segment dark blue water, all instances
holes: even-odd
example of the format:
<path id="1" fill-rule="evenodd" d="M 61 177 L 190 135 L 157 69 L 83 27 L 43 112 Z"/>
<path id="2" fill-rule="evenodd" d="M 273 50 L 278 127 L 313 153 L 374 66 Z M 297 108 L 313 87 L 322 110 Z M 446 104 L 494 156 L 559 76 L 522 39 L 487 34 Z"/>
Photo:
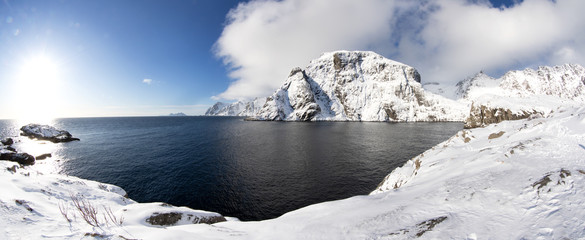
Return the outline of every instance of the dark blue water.
<path id="1" fill-rule="evenodd" d="M 68 130 L 82 141 L 54 145 L 50 143 L 42 145 L 49 149 L 28 148 L 39 152 L 52 150 L 60 172 L 79 177 L 117 185 L 125 189 L 131 198 L 140 202 L 162 201 L 175 205 L 212 211 L 246 220 L 259 220 L 277 217 L 285 213 L 314 203 L 345 198 L 356 195 L 367 194 L 379 184 L 386 175 L 409 159 L 445 140 L 462 128 L 462 123 L 399 123 L 319 122 L 312 123 L 244 121 L 240 118 L 226 117 L 136 117 L 132 118 L 99 118 L 57 119 L 52 124 L 57 127 Z M 10 121 L 0 121 L 2 137 L 17 135 L 18 124 Z"/>

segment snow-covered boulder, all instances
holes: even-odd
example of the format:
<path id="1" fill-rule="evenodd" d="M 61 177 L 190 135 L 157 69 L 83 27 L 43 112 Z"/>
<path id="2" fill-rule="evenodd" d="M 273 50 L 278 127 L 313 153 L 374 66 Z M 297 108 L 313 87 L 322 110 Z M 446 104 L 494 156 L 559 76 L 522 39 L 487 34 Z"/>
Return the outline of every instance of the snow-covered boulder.
<path id="1" fill-rule="evenodd" d="M 256 98 L 251 101 L 240 101 L 233 103 L 228 103 L 218 102 L 208 109 L 205 114 L 207 116 L 252 116 L 256 115 L 266 102 L 266 98 Z"/>
<path id="2" fill-rule="evenodd" d="M 226 221 L 226 218 L 217 213 L 199 210 L 195 210 L 185 207 L 177 207 L 164 203 L 143 203 L 141 204 L 130 205 L 125 208 L 125 212 L 128 220 L 132 222 L 138 222 L 147 226 L 163 227 L 196 224 L 211 224 Z"/>
<path id="3" fill-rule="evenodd" d="M 585 68 L 576 64 L 566 64 L 561 66 L 547 67 L 540 67 L 536 70 L 530 69 L 519 71 L 510 71 L 500 78 L 495 79 L 482 73 L 457 83 L 457 96 L 461 98 L 460 101 L 469 104 L 470 113 L 466 120 L 465 128 L 481 127 L 506 120 L 514 120 L 526 118 L 534 114 L 547 115 L 560 106 L 578 103 L 585 103 Z"/>
<path id="4" fill-rule="evenodd" d="M 266 103 L 256 116 L 257 120 L 312 121 L 389 121 L 393 122 L 416 121 L 462 121 L 467 114 L 465 105 L 425 91 L 421 86 L 419 73 L 412 67 L 383 57 L 373 52 L 361 51 L 338 51 L 326 53 L 312 61 L 305 69 L 294 68 L 285 82 L 272 96 L 268 97 Z"/>
<path id="5" fill-rule="evenodd" d="M 45 140 L 50 141 L 55 143 L 62 142 L 78 141 L 80 138 L 74 138 L 68 131 L 56 129 L 57 128 L 47 125 L 33 124 L 29 124 L 24 126 L 19 129 L 22 131 L 21 136 L 27 136 L 30 138 L 35 138 L 41 140 Z"/>

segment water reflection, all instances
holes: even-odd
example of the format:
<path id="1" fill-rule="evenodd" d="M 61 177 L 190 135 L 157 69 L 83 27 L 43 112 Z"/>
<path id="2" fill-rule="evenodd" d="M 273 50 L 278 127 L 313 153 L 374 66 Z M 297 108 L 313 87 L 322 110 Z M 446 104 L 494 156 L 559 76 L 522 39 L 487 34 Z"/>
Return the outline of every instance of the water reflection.
<path id="1" fill-rule="evenodd" d="M 0 128 L 3 130 L 0 133 L 0 137 L 4 138 L 8 137 L 13 138 L 14 142 L 12 146 L 19 152 L 27 153 L 33 156 L 37 157 L 44 154 L 51 154 L 51 157 L 41 160 L 37 160 L 33 166 L 30 167 L 35 169 L 34 170 L 44 173 L 56 173 L 60 171 L 60 163 L 62 148 L 63 148 L 62 143 L 54 143 L 47 141 L 34 140 L 24 136 L 20 136 L 20 128 L 25 125 L 33 122 L 26 120 L 3 120 L 0 123 Z M 54 126 L 56 123 L 56 119 L 45 119 L 38 123 Z"/>

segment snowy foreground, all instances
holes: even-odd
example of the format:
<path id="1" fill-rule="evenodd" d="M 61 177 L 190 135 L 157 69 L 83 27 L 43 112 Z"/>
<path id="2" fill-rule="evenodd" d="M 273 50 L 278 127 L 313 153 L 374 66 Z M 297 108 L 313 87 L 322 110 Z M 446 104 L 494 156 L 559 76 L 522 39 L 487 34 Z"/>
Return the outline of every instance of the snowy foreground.
<path id="1" fill-rule="evenodd" d="M 528 119 L 502 122 L 485 127 L 461 131 L 449 139 L 407 162 L 404 166 L 393 171 L 371 195 L 312 205 L 286 214 L 276 219 L 256 222 L 241 222 L 234 219 L 214 224 L 192 224 L 192 220 L 219 217 L 213 213 L 169 206 L 159 203 L 137 203 L 124 197 L 124 191 L 116 186 L 65 176 L 37 172 L 37 165 L 20 169 L 10 162 L 0 161 L 0 227 L 0 239 L 92 239 L 96 238 L 127 239 L 406 239 L 410 238 L 469 239 L 585 239 L 585 108 L 564 106 L 543 117 L 534 116 Z M 146 221 L 152 214 L 176 212 L 181 218 L 174 226 L 156 226 Z M 98 213 L 99 227 L 89 225 L 75 207 L 75 201 L 94 206 Z"/>

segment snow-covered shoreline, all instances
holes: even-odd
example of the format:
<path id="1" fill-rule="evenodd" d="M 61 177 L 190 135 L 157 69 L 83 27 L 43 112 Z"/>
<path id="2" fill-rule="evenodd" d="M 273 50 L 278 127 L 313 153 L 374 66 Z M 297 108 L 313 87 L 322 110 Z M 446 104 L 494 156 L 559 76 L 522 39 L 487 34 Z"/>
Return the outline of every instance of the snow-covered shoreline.
<path id="1" fill-rule="evenodd" d="M 483 238 L 506 239 L 577 239 L 585 237 L 585 129 L 585 108 L 576 105 L 559 107 L 546 117 L 536 115 L 525 120 L 507 121 L 481 128 L 462 130 L 449 139 L 407 162 L 404 166 L 393 171 L 371 195 L 317 204 L 287 213 L 276 219 L 253 222 L 242 222 L 229 218 L 227 222 L 211 224 L 194 224 L 183 219 L 173 226 L 153 226 L 145 221 L 155 212 L 178 212 L 194 216 L 209 216 L 213 213 L 169 206 L 161 203 L 137 203 L 124 197 L 124 191 L 115 186 L 58 174 L 44 174 L 36 171 L 34 166 L 21 169 L 10 170 L 15 163 L 0 161 L 0 184 L 3 190 L 0 196 L 1 225 L 6 227 L 0 234 L 2 239 L 31 239 L 48 238 L 73 239 L 102 237 L 112 239 L 134 238 L 139 239 L 273 239 L 384 239 L 435 238 L 476 239 Z M 108 208 L 117 219 L 124 219 L 122 224 L 104 224 L 100 227 L 92 227 L 83 220 L 73 205 L 71 194 L 83 196 L 103 214 Z M 72 221 L 68 223 L 59 206 L 69 206 L 67 211 Z"/>

